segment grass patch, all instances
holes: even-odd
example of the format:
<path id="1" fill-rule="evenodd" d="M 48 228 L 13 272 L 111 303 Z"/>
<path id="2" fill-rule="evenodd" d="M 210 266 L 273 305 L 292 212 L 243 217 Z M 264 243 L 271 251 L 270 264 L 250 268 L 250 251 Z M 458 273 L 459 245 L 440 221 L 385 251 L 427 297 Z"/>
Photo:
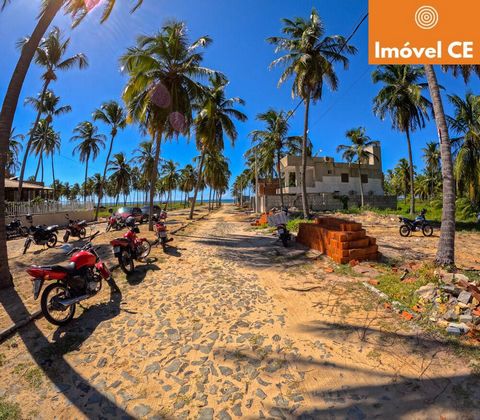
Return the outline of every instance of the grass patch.
<path id="1" fill-rule="evenodd" d="M 418 303 L 419 298 L 415 293 L 417 289 L 429 283 L 436 283 L 437 281 L 434 272 L 434 267 L 430 264 L 425 264 L 416 271 L 413 276 L 407 278 L 416 280 L 412 282 L 405 282 L 400 279 L 400 274 L 392 271 L 389 271 L 377 277 L 379 284 L 377 288 L 393 299 L 409 307 L 411 307 Z"/>
<path id="2" fill-rule="evenodd" d="M 301 218 L 295 218 L 290 220 L 289 220 L 287 224 L 287 228 L 290 232 L 294 233 L 298 233 L 299 229 L 299 225 L 302 223 L 314 223 L 314 221 L 312 220 L 308 220 Z"/>
<path id="3" fill-rule="evenodd" d="M 25 379 L 29 384 L 32 388 L 36 389 L 42 385 L 44 379 L 42 370 L 40 368 L 36 367 L 31 367 L 33 368 L 28 369 L 26 373 L 25 374 Z"/>
<path id="4" fill-rule="evenodd" d="M 4 399 L 5 398 L 0 398 L 0 420 L 14 420 L 21 419 L 21 410 L 19 404 L 17 403 L 10 402 Z"/>
<path id="5" fill-rule="evenodd" d="M 349 264 L 340 264 L 334 267 L 334 273 L 340 276 L 355 277 L 361 277 L 360 273 L 355 272 Z"/>

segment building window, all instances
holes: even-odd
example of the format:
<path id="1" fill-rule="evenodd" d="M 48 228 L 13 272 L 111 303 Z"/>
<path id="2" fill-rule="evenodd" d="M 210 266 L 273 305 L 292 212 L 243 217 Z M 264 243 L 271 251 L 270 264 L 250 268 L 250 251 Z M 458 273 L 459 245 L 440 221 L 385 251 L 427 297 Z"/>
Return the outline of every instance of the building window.
<path id="1" fill-rule="evenodd" d="M 331 175 L 332 174 L 332 170 L 328 170 L 328 175 Z"/>
<path id="2" fill-rule="evenodd" d="M 367 184 L 368 182 L 368 175 L 366 174 L 361 174 L 361 181 L 363 184 Z"/>
<path id="3" fill-rule="evenodd" d="M 341 182 L 344 183 L 348 183 L 349 181 L 349 174 L 342 173 L 341 176 Z"/>
<path id="4" fill-rule="evenodd" d="M 291 187 L 295 187 L 296 185 L 296 174 L 295 172 L 291 172 L 289 173 L 288 186 Z"/>

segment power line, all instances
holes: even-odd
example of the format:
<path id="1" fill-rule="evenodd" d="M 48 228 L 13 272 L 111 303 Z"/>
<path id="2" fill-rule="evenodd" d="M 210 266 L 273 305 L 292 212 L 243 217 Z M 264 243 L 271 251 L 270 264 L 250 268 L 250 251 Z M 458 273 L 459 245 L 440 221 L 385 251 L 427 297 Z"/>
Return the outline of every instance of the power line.
<path id="1" fill-rule="evenodd" d="M 367 18 L 368 18 L 369 14 L 367 11 L 365 14 L 360 20 L 355 27 L 352 32 L 349 36 L 345 41 L 342 46 L 338 52 L 338 54 L 342 54 L 341 53 L 348 44 L 351 39 L 353 38 Z M 296 106 L 292 112 L 287 116 L 286 120 L 287 122 L 292 115 L 293 115 L 303 102 L 303 100 L 301 100 Z M 331 65 L 333 62 L 333 58 L 329 63 Z"/>
<path id="2" fill-rule="evenodd" d="M 336 100 L 328 107 L 322 115 L 320 115 L 318 119 L 309 126 L 312 127 L 319 123 L 340 101 L 357 83 L 365 77 L 365 75 L 369 73 L 370 69 L 370 67 L 369 67 L 361 74 L 362 75 L 358 78 L 347 88 L 343 94 L 336 96 Z"/>

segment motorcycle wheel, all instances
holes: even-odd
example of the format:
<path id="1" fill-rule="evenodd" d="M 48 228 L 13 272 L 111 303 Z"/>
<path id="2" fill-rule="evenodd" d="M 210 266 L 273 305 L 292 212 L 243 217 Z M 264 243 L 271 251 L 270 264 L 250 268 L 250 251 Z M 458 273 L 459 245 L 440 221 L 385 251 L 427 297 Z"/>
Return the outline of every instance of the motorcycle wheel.
<path id="1" fill-rule="evenodd" d="M 65 285 L 58 283 L 54 283 L 46 287 L 41 297 L 41 306 L 42 312 L 47 320 L 54 325 L 61 326 L 66 324 L 74 318 L 76 304 L 74 304 L 66 308 L 63 307 L 59 304 L 51 303 L 54 298 L 70 298 L 70 293 L 68 289 Z"/>
<path id="2" fill-rule="evenodd" d="M 131 255 L 128 251 L 123 251 L 121 255 L 118 258 L 119 265 L 122 271 L 127 275 L 133 273 L 134 269 L 135 269 L 134 262 L 134 261 Z"/>
<path id="3" fill-rule="evenodd" d="M 433 234 L 433 227 L 430 225 L 424 225 L 422 228 L 422 232 L 424 236 L 429 237 L 431 237 Z"/>
<path id="4" fill-rule="evenodd" d="M 83 240 L 84 239 L 86 238 L 86 230 L 87 229 L 83 228 L 79 231 L 79 238 Z"/>
<path id="5" fill-rule="evenodd" d="M 150 253 L 151 249 L 151 245 L 148 240 L 144 240 L 141 245 L 139 245 L 137 250 L 138 252 L 138 260 L 147 258 Z"/>
<path id="6" fill-rule="evenodd" d="M 287 239 L 286 235 L 282 235 L 281 238 L 282 243 L 284 247 L 288 247 L 288 237 Z"/>
<path id="7" fill-rule="evenodd" d="M 111 228 L 111 226 L 108 222 L 106 228 L 106 232 L 109 232 Z"/>
<path id="8" fill-rule="evenodd" d="M 27 237 L 28 235 L 28 228 L 23 226 L 19 228 L 19 233 L 21 237 Z"/>
<path id="9" fill-rule="evenodd" d="M 57 237 L 55 234 L 52 234 L 48 239 L 48 240 L 46 244 L 48 248 L 54 248 L 57 243 L 58 238 Z"/>
<path id="10" fill-rule="evenodd" d="M 404 225 L 400 226 L 399 232 L 402 237 L 407 237 L 411 234 L 411 230 L 407 225 Z"/>
<path id="11" fill-rule="evenodd" d="M 68 231 L 64 234 L 63 239 L 64 243 L 67 243 L 69 239 L 70 234 Z"/>
<path id="12" fill-rule="evenodd" d="M 161 238 L 161 245 L 164 253 L 165 251 L 166 253 L 167 247 L 167 239 L 165 238 Z"/>
<path id="13" fill-rule="evenodd" d="M 26 253 L 31 244 L 32 240 L 31 238 L 27 238 L 25 242 L 24 247 L 23 254 L 27 254 Z"/>

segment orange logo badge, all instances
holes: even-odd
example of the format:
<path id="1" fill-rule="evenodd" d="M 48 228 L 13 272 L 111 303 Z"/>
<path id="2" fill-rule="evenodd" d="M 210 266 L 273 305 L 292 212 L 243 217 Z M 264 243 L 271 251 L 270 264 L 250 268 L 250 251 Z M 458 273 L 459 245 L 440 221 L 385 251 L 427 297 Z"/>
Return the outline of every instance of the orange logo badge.
<path id="1" fill-rule="evenodd" d="M 480 11 L 480 0 L 403 0 L 399 2 L 392 0 L 369 0 L 369 64 L 480 64 L 480 32 L 477 21 Z"/>

